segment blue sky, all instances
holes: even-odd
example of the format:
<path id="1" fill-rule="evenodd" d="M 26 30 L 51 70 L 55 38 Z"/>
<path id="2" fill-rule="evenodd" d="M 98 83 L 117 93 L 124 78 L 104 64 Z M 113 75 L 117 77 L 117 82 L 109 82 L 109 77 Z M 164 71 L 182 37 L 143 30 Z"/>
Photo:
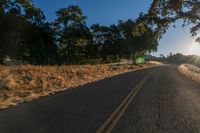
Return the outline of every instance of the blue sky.
<path id="1" fill-rule="evenodd" d="M 115 24 L 120 20 L 132 19 L 136 19 L 139 13 L 142 12 L 146 13 L 149 7 L 152 0 L 33 0 L 33 1 L 35 5 L 43 10 L 45 14 L 48 21 L 52 21 L 56 18 L 55 11 L 60 8 L 65 7 L 69 5 L 79 5 L 83 12 L 88 18 L 87 20 L 87 24 L 90 25 L 95 23 L 99 23 L 103 25 L 106 25 Z M 185 54 L 196 54 L 200 55 L 200 46 L 197 45 L 192 37 L 190 36 L 188 28 L 182 28 L 181 26 L 181 22 L 177 22 L 176 24 L 176 28 L 174 28 L 170 27 L 166 34 L 164 36 L 162 40 L 160 40 L 159 44 L 158 51 L 152 54 L 157 56 L 162 53 L 162 54 L 166 55 L 170 53 L 170 52 L 175 53 L 179 52 Z"/>

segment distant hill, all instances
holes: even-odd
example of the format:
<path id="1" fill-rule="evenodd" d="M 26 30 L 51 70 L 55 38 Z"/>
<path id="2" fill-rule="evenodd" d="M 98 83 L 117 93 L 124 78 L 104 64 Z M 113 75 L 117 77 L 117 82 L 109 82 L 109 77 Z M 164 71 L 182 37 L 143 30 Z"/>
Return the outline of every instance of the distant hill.
<path id="1" fill-rule="evenodd" d="M 156 61 L 160 61 L 162 59 L 160 58 L 152 55 L 146 54 L 145 53 L 144 57 L 146 61 L 155 60 Z"/>
<path id="2" fill-rule="evenodd" d="M 186 55 L 188 56 L 178 53 L 176 54 L 175 54 L 171 56 L 170 56 L 165 60 L 169 63 L 176 64 L 180 64 L 187 63 L 192 64 L 198 66 L 200 66 L 200 56 L 194 55 Z"/>

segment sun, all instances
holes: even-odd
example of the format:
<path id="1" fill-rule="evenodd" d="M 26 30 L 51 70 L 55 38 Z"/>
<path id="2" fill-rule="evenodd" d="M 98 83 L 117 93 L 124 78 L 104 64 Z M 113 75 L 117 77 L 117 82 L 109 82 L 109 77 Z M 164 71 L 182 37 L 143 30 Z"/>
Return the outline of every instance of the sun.
<path id="1" fill-rule="evenodd" d="M 188 51 L 190 55 L 200 55 L 200 45 L 196 43 L 194 43 L 190 45 L 188 50 L 190 51 Z"/>

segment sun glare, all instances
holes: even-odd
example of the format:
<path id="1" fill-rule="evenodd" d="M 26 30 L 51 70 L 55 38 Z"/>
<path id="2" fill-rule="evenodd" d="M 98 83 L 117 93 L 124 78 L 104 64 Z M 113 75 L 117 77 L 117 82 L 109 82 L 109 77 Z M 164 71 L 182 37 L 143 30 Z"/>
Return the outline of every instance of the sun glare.
<path id="1" fill-rule="evenodd" d="M 193 43 L 193 44 L 189 46 L 189 54 L 192 55 L 200 55 L 200 45 L 196 43 Z"/>

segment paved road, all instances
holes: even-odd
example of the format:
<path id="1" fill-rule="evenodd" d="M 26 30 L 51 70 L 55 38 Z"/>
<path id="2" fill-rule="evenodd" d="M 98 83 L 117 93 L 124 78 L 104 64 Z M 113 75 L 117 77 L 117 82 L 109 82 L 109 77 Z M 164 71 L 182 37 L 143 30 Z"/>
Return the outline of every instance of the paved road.
<path id="1" fill-rule="evenodd" d="M 0 133 L 94 133 L 97 131 L 101 132 L 126 133 L 196 133 L 200 132 L 200 85 L 188 79 L 180 74 L 177 70 L 175 66 L 163 66 L 161 67 L 151 68 L 128 73 L 89 84 L 44 98 L 28 103 L 21 104 L 15 107 L 0 111 Z"/>

